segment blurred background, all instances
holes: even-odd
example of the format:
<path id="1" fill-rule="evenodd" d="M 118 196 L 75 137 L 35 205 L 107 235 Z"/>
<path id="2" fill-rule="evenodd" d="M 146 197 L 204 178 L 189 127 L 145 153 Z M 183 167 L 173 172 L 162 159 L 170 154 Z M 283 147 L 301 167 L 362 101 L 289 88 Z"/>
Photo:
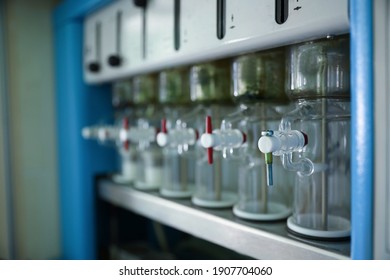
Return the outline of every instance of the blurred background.
<path id="1" fill-rule="evenodd" d="M 35 0 L 31 1 L 17 0 L 0 0 L 0 7 L 0 193 L 0 259 L 16 258 L 21 259 L 56 259 L 61 256 L 60 247 L 59 208 L 57 166 L 55 112 L 55 92 L 53 40 L 53 10 L 60 1 L 52 0 Z"/>
<path id="2" fill-rule="evenodd" d="M 129 259 L 134 258 L 225 259 L 270 258 L 317 258 L 388 259 L 390 255 L 390 182 L 389 167 L 390 119 L 388 111 L 389 68 L 390 4 L 386 1 L 357 0 L 353 1 L 271 0 L 267 2 L 229 0 L 203 1 L 204 7 L 193 0 L 180 13 L 180 0 L 171 0 L 166 7 L 167 0 L 117 0 L 0 0 L 0 259 Z M 243 55 L 272 50 L 287 50 L 298 53 L 319 41 L 318 62 L 308 54 L 302 81 L 311 76 L 314 87 L 324 68 L 334 63 L 323 60 L 322 41 L 340 40 L 348 42 L 341 56 L 350 58 L 351 70 L 343 77 L 348 85 L 345 92 L 342 84 L 342 98 L 351 102 L 351 142 L 341 141 L 335 136 L 333 148 L 338 149 L 342 144 L 349 145 L 343 169 L 335 168 L 338 175 L 348 177 L 345 184 L 339 183 L 349 190 L 344 195 L 348 233 L 339 240 L 323 240 L 317 236 L 302 236 L 287 229 L 286 220 L 254 221 L 235 214 L 230 209 L 204 209 L 188 200 L 163 197 L 158 193 L 140 192 L 110 177 L 120 161 L 115 149 L 102 148 L 97 141 L 83 140 L 81 132 L 84 127 L 99 124 L 108 112 L 113 115 L 114 102 L 111 95 L 124 86 L 125 94 L 136 75 L 157 74 L 182 65 L 195 70 L 198 63 L 223 60 L 230 62 Z M 113 39 L 115 33 L 127 32 L 140 35 L 136 45 L 127 39 L 123 54 L 129 56 L 122 60 L 120 35 Z M 117 44 L 113 63 L 103 61 L 99 50 L 112 47 Z M 257 81 L 251 63 L 254 59 L 242 60 L 250 67 L 242 73 Z M 258 159 L 265 161 L 257 146 L 257 138 L 252 148 Z M 231 86 L 231 80 L 243 78 L 233 74 L 223 81 Z M 148 201 L 155 207 L 163 207 L 169 216 L 155 208 L 150 211 Z M 169 30 L 159 23 L 162 19 L 172 24 Z M 185 210 L 177 223 L 176 209 Z M 321 16 L 315 14 L 322 6 L 327 8 Z M 124 22 L 134 24 L 128 29 L 120 27 Z M 337 61 L 333 71 L 342 74 Z M 245 105 L 252 105 L 254 96 L 250 96 Z M 180 17 L 185 18 L 187 26 L 179 24 Z M 284 80 L 276 82 L 284 92 Z M 84 19 L 88 20 L 89 27 L 84 30 Z M 226 7 L 231 8 L 231 15 L 226 15 Z M 288 76 L 293 70 L 275 77 Z M 349 129 L 341 128 L 341 132 L 349 134 Z M 105 26 L 116 26 L 114 32 Z M 237 97 L 235 107 L 242 105 Z M 97 188 L 103 195 L 97 199 Z M 338 53 L 329 47 L 329 54 Z M 256 128 L 256 138 L 262 131 Z M 127 202 L 132 201 L 140 210 Z M 338 116 L 338 109 L 331 112 Z M 192 17 L 196 10 L 198 18 Z"/>

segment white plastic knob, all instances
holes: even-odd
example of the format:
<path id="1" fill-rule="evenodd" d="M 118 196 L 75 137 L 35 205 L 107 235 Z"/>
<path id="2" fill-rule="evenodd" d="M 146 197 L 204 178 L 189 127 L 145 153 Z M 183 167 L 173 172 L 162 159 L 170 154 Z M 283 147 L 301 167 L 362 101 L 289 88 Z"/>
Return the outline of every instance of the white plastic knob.
<path id="1" fill-rule="evenodd" d="M 108 134 L 107 136 L 108 132 L 105 128 L 101 128 L 99 129 L 98 130 L 98 139 L 102 141 L 103 141 L 107 140 L 108 136 Z"/>
<path id="2" fill-rule="evenodd" d="M 167 133 L 166 133 L 161 132 L 157 134 L 157 144 L 161 147 L 165 147 L 168 143 L 168 138 L 169 138 Z"/>
<path id="3" fill-rule="evenodd" d="M 305 135 L 301 131 L 295 130 L 291 130 L 287 131 L 274 131 L 273 135 L 266 135 L 261 137 L 258 142 L 258 147 L 261 152 L 266 153 L 275 153 L 275 155 L 280 155 L 286 153 L 294 152 L 299 151 L 307 144 L 306 142 Z"/>
<path id="4" fill-rule="evenodd" d="M 215 129 L 217 130 L 213 130 L 212 134 L 206 133 L 204 133 L 201 137 L 201 145 L 205 148 L 210 148 L 212 147 L 218 150 L 226 148 L 238 148 L 245 142 L 243 133 L 238 130 L 238 129 L 225 130 Z"/>
<path id="5" fill-rule="evenodd" d="M 119 134 L 119 138 L 121 142 L 124 142 L 130 139 L 127 138 L 129 138 L 128 135 L 128 130 L 126 129 L 120 129 Z"/>
<path id="6" fill-rule="evenodd" d="M 280 138 L 272 136 L 264 136 L 260 138 L 258 142 L 258 146 L 259 150 L 263 153 L 271 153 L 277 151 L 281 148 L 281 145 Z"/>
<path id="7" fill-rule="evenodd" d="M 205 133 L 206 134 L 202 134 L 200 141 L 202 146 L 205 148 L 209 148 L 214 147 L 216 141 L 215 140 L 215 136 L 213 134 Z"/>
<path id="8" fill-rule="evenodd" d="M 88 127 L 86 127 L 82 129 L 82 134 L 83 138 L 88 139 L 92 137 L 92 129 Z"/>
<path id="9" fill-rule="evenodd" d="M 193 145 L 195 144 L 197 139 L 195 130 L 191 128 L 188 128 L 184 129 L 172 129 L 167 133 L 161 132 L 157 134 L 157 136 L 156 140 L 159 146 L 163 147 L 169 144 L 172 147 L 177 147 L 185 145 Z"/>

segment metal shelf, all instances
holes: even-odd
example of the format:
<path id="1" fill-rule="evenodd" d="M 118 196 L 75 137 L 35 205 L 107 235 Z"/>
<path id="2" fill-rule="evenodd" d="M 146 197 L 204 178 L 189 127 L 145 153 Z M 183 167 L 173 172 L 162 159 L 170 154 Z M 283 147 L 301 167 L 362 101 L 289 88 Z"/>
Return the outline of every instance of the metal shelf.
<path id="1" fill-rule="evenodd" d="M 105 179 L 99 181 L 98 190 L 99 195 L 103 200 L 182 231 L 257 259 L 349 259 L 350 251 L 350 241 L 324 241 L 310 240 L 297 237 L 288 232 L 285 221 L 264 223 L 256 222 L 248 222 L 235 217 L 230 209 L 218 210 L 213 210 L 200 208 L 193 205 L 190 200 L 172 199 L 163 198 L 156 192 L 142 192 L 125 185 L 116 184 L 111 181 Z"/>

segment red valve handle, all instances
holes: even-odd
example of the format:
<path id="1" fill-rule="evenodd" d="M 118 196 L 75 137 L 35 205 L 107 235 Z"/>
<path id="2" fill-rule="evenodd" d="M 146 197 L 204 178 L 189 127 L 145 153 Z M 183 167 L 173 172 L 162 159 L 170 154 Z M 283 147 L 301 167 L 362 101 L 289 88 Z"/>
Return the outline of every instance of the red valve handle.
<path id="1" fill-rule="evenodd" d="M 195 140 L 198 140 L 199 138 L 199 132 L 196 128 L 194 131 L 195 131 Z"/>
<path id="2" fill-rule="evenodd" d="M 212 123 L 211 116 L 206 116 L 206 121 L 205 125 L 206 127 L 205 129 L 207 134 L 212 134 Z M 211 147 L 209 148 L 207 148 L 207 152 L 208 162 L 209 164 L 213 164 L 213 148 Z"/>
<path id="3" fill-rule="evenodd" d="M 167 132 L 167 123 L 165 118 L 161 120 L 161 132 L 166 134 Z"/>
<path id="4" fill-rule="evenodd" d="M 124 129 L 127 130 L 129 129 L 129 120 L 127 118 L 123 118 L 122 123 Z M 123 144 L 125 150 L 127 151 L 129 148 L 129 140 L 125 140 Z"/>
<path id="5" fill-rule="evenodd" d="M 304 145 L 305 147 L 308 143 L 308 138 L 307 134 L 301 131 L 302 135 L 303 133 L 304 141 Z"/>

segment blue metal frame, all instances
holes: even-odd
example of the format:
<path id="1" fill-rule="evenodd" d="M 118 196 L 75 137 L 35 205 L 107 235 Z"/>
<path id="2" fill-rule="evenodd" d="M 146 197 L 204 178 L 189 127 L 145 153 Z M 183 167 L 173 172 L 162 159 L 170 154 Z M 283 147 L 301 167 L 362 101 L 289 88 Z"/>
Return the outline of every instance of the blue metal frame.
<path id="1" fill-rule="evenodd" d="M 83 80 L 82 53 L 83 47 L 83 28 L 82 19 L 85 14 L 102 5 L 111 2 L 107 0 L 92 0 L 82 1 L 71 0 L 63 2 L 54 12 L 55 32 L 55 60 L 57 128 L 59 169 L 60 203 L 62 250 L 64 259 L 96 259 L 95 201 L 94 177 L 100 172 L 106 172 L 115 167 L 116 153 L 114 149 L 108 149 L 90 141 L 82 139 L 81 130 L 84 126 L 93 124 L 100 121 L 103 116 L 112 116 L 112 111 L 110 89 L 108 85 L 96 86 L 87 86 Z"/>
<path id="2" fill-rule="evenodd" d="M 352 193 L 352 207 L 351 211 L 352 219 L 351 248 L 351 259 L 373 259 L 373 182 L 374 150 L 373 146 L 374 140 L 373 88 L 373 25 L 372 20 L 373 14 L 372 1 L 368 0 L 351 0 L 350 5 L 351 37 L 351 99 L 352 145 L 351 149 Z"/>

